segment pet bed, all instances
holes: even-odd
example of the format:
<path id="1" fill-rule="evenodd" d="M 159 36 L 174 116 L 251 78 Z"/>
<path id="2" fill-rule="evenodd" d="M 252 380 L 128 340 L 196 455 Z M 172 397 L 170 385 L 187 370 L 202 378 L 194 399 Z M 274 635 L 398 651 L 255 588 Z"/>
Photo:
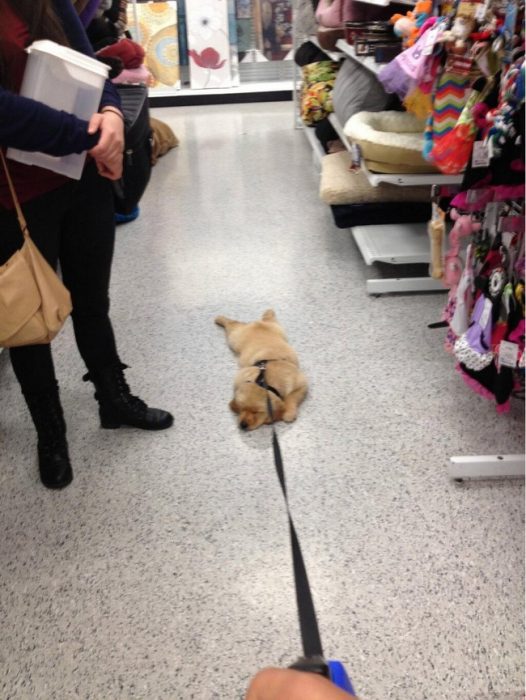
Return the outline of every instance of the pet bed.
<path id="1" fill-rule="evenodd" d="M 417 187 L 401 187 L 389 184 L 381 184 L 375 187 L 370 184 L 365 174 L 361 170 L 354 172 L 350 170 L 351 160 L 350 154 L 346 151 L 327 155 L 322 158 L 322 166 L 320 184 L 320 197 L 326 204 L 335 205 L 398 202 L 430 202 L 430 187 L 421 186 Z"/>
<path id="2" fill-rule="evenodd" d="M 360 147 L 362 155 L 370 170 L 377 172 L 399 172 L 408 173 L 437 172 L 435 168 L 426 161 L 423 156 L 425 120 L 419 119 L 410 113 L 393 111 L 367 112 L 362 111 L 352 116 L 345 124 L 344 132 L 348 139 Z"/>

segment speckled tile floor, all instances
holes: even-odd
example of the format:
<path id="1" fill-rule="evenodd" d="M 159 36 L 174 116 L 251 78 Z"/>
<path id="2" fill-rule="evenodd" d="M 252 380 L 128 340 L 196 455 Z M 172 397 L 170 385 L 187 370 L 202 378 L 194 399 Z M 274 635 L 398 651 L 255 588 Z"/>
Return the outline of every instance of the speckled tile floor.
<path id="1" fill-rule="evenodd" d="M 156 110 L 181 139 L 181 146 L 158 162 L 138 220 L 119 229 L 112 287 L 113 318 L 132 389 L 175 414 L 175 428 L 161 434 L 99 430 L 94 402 L 68 326 L 55 345 L 76 480 L 62 493 L 47 492 L 38 482 L 32 431 L 5 353 L 0 358 L 0 698 L 49 700 L 133 698 L 183 700 L 241 699 L 250 675 L 262 665 L 289 665 L 300 651 L 285 513 L 272 462 L 269 429 L 241 435 L 227 406 L 236 363 L 213 319 L 218 312 L 250 321 L 268 307 L 275 307 L 310 379 L 310 394 L 295 424 L 279 426 L 292 507 L 309 570 L 327 654 L 344 660 L 363 700 L 518 699 L 524 690 L 524 498 L 522 482 L 451 484 L 447 471 L 449 455 L 523 452 L 523 411 L 516 403 L 510 416 L 497 416 L 493 406 L 464 388 L 442 346 L 441 332 L 425 327 L 439 316 L 443 295 L 368 298 L 363 284 L 370 275 L 347 232 L 334 228 L 329 211 L 317 198 L 317 178 L 304 134 L 294 130 L 290 103 L 175 108 Z"/>

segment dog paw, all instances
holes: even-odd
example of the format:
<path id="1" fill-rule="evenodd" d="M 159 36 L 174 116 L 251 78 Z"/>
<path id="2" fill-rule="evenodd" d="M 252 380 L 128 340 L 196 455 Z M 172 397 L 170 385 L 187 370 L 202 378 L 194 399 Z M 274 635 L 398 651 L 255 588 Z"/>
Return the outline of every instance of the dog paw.
<path id="1" fill-rule="evenodd" d="M 214 320 L 215 323 L 220 326 L 225 326 L 227 320 L 226 317 L 222 316 L 217 316 Z"/>
<path id="2" fill-rule="evenodd" d="M 283 413 L 283 415 L 282 420 L 286 422 L 292 422 L 296 419 L 297 415 L 297 411 L 293 410 L 288 410 Z"/>
<path id="3" fill-rule="evenodd" d="M 269 309 L 263 313 L 262 319 L 268 321 L 272 321 L 276 319 L 276 317 L 275 313 L 273 309 Z"/>

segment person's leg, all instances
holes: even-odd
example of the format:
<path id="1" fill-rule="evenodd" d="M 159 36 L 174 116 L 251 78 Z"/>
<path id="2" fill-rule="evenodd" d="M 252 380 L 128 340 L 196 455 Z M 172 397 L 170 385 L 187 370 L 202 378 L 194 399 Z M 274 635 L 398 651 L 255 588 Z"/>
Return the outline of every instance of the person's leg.
<path id="1" fill-rule="evenodd" d="M 80 181 L 74 185 L 70 202 L 62 224 L 59 257 L 64 283 L 71 293 L 73 306 L 72 317 L 76 342 L 82 358 L 90 370 L 110 365 L 119 361 L 109 314 L 109 286 L 115 238 L 113 196 L 110 181 L 99 176 L 94 163 L 88 163 Z"/>
<path id="2" fill-rule="evenodd" d="M 95 396 L 99 402 L 102 428 L 115 428 L 125 425 L 154 430 L 168 428 L 173 422 L 172 416 L 165 411 L 150 408 L 142 401 L 131 394 L 123 373 L 124 366 L 119 359 L 109 315 L 109 288 L 115 236 L 113 193 L 110 181 L 99 175 L 93 162 L 85 167 L 82 179 L 75 188 L 62 230 L 59 256 L 64 282 L 72 294 L 73 310 L 72 315 L 77 345 L 88 370 L 86 377 L 94 383 L 96 390 Z"/>
<path id="3" fill-rule="evenodd" d="M 38 436 L 38 455 L 41 480 L 48 488 L 61 488 L 69 484 L 73 477 L 69 459 L 65 425 L 51 351 L 49 344 L 18 347 L 10 349 L 10 357 L 14 371 L 31 414 Z M 48 262 L 55 268 L 57 262 L 59 242 L 60 220 L 69 197 L 68 185 L 22 206 L 31 237 Z M 23 243 L 23 238 L 14 212 L 0 209 L 0 264 L 4 264 Z"/>

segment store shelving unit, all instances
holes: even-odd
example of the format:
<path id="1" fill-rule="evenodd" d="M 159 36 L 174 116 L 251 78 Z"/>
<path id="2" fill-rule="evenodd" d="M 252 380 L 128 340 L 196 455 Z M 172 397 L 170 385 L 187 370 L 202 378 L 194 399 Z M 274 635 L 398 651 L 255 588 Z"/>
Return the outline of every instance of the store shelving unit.
<path id="1" fill-rule="evenodd" d="M 318 39 L 315 35 L 309 35 L 308 40 L 317 46 L 321 50 L 333 61 L 338 62 L 344 58 L 344 52 L 338 51 L 330 51 L 322 47 L 321 46 Z"/>
<path id="2" fill-rule="evenodd" d="M 393 265 L 412 264 L 425 264 L 430 262 L 430 247 L 426 224 L 414 224 L 403 224 L 375 225 L 352 227 L 350 230 L 366 264 L 370 266 L 378 262 L 388 263 Z M 430 277 L 396 277 L 385 279 L 369 279 L 366 283 L 366 291 L 373 296 L 387 293 L 445 291 L 441 282 Z M 461 178 L 457 176 L 451 177 L 433 173 L 425 174 L 393 174 L 371 173 L 362 162 L 362 170 L 373 187 L 385 183 L 400 186 L 416 186 L 440 184 L 455 184 L 460 182 Z M 351 152 L 351 145 L 334 113 L 329 116 L 330 122 L 347 149 Z"/>
<path id="3" fill-rule="evenodd" d="M 234 87 L 224 88 L 191 89 L 187 88 L 175 89 L 150 90 L 149 99 L 151 107 L 198 105 L 203 104 L 257 102 L 284 100 L 290 100 L 293 93 L 293 80 L 283 80 L 282 81 L 256 82 L 248 82 Z"/>
<path id="4" fill-rule="evenodd" d="M 343 39 L 337 39 L 336 45 L 341 52 L 351 59 L 360 63 L 373 73 L 377 74 L 384 64 L 378 64 L 372 56 L 362 56 L 357 54 L 353 46 Z"/>
<path id="5" fill-rule="evenodd" d="M 350 231 L 367 265 L 372 265 L 377 262 L 389 263 L 393 265 L 430 263 L 430 248 L 426 224 L 398 224 L 396 225 L 375 225 L 352 227 Z M 461 184 L 462 176 L 450 176 L 437 173 L 413 174 L 372 173 L 362 161 L 361 168 L 371 185 L 390 184 L 404 187 Z M 401 292 L 445 291 L 441 282 L 427 277 L 395 277 L 388 279 L 368 279 L 366 285 L 367 292 L 374 295 Z M 337 43 L 337 47 L 348 59 L 358 62 L 376 75 L 382 66 L 369 56 L 358 56 L 353 46 L 341 39 Z M 329 115 L 329 120 L 345 147 L 351 152 L 351 145 L 335 113 Z"/>
<path id="6" fill-rule="evenodd" d="M 322 169 L 321 168 L 321 160 L 326 154 L 320 142 L 317 137 L 313 128 L 305 126 L 302 126 L 303 130 L 308 141 L 312 149 L 313 155 L 313 161 L 318 170 Z"/>
<path id="7" fill-rule="evenodd" d="M 294 70 L 292 60 L 270 61 L 265 59 L 261 62 L 268 68 L 254 75 L 250 67 L 252 61 L 248 61 L 244 66 L 239 65 L 238 69 L 242 80 L 241 84 L 223 88 L 189 89 L 188 82 L 182 82 L 180 88 L 149 88 L 149 102 L 152 107 L 200 105 L 230 103 L 285 101 L 292 99 L 293 93 L 293 76 Z M 135 27 L 140 27 L 137 4 L 139 0 L 128 0 L 133 14 Z M 256 48 L 251 50 L 253 54 L 259 53 Z M 140 37 L 133 37 L 140 43 Z M 182 74 L 186 67 L 181 67 Z M 256 59 L 254 63 L 260 63 Z"/>
<path id="8" fill-rule="evenodd" d="M 524 455 L 484 455 L 482 456 L 455 456 L 450 458 L 449 475 L 453 480 L 462 481 L 468 479 L 496 479 L 525 478 L 525 459 Z"/>

